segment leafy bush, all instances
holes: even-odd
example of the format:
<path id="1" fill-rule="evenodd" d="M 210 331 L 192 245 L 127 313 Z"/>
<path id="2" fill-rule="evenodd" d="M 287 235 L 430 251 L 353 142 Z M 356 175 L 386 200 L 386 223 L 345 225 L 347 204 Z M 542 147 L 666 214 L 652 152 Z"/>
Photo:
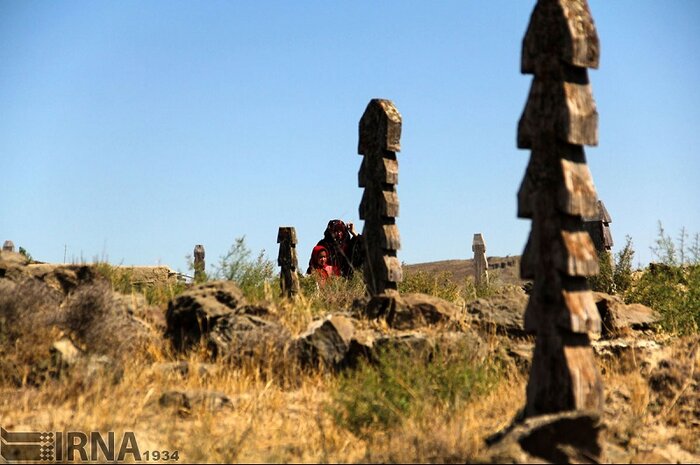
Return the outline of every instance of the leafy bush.
<path id="1" fill-rule="evenodd" d="M 599 270 L 598 274 L 588 278 L 588 282 L 592 290 L 612 294 L 615 292 L 613 265 L 611 254 L 606 251 L 598 251 L 597 254 L 598 258 Z"/>
<path id="2" fill-rule="evenodd" d="M 629 290 L 632 284 L 632 278 L 633 274 L 632 265 L 634 254 L 632 239 L 630 236 L 626 236 L 625 247 L 617 253 L 615 267 L 613 271 L 613 279 L 614 289 L 616 293 L 623 294 Z"/>
<path id="3" fill-rule="evenodd" d="M 661 326 L 668 331 L 681 334 L 697 333 L 700 328 L 700 255 L 697 250 L 698 235 L 695 236 L 695 243 L 689 247 L 686 242 L 687 236 L 683 227 L 677 245 L 665 232 L 659 221 L 659 235 L 651 249 L 653 253 L 661 262 L 652 264 L 642 272 L 637 281 L 630 286 L 624 296 L 626 302 L 644 304 L 658 311 L 662 317 Z"/>
<path id="4" fill-rule="evenodd" d="M 662 318 L 661 324 L 664 329 L 671 332 L 682 334 L 697 333 L 700 328 L 700 265 L 693 265 L 686 267 L 654 264 L 644 271 L 638 281 L 626 295 L 625 300 L 629 303 L 637 302 L 648 306 L 659 312 Z"/>
<path id="5" fill-rule="evenodd" d="M 599 273 L 587 279 L 592 290 L 612 294 L 616 293 L 621 294 L 627 291 L 632 283 L 632 262 L 634 255 L 631 237 L 626 235 L 626 242 L 624 247 L 616 255 L 615 263 L 613 263 L 612 254 L 605 251 L 598 252 Z"/>
<path id="6" fill-rule="evenodd" d="M 428 360 L 404 350 L 394 349 L 381 352 L 376 363 L 362 362 L 357 369 L 341 375 L 329 409 L 337 424 L 360 436 L 369 434 L 371 429 L 387 430 L 397 425 L 409 417 L 418 419 L 426 409 L 438 407 L 447 415 L 458 410 L 459 404 L 475 396 L 486 392 L 498 382 L 503 371 L 498 363 L 486 364 L 469 357 L 469 350 L 436 350 Z"/>
<path id="7" fill-rule="evenodd" d="M 247 298 L 261 299 L 267 296 L 275 275 L 275 263 L 265 257 L 265 251 L 261 250 L 256 258 L 252 259 L 252 254 L 245 242 L 245 236 L 237 238 L 227 253 L 221 257 L 215 273 L 215 278 L 235 281 Z"/>

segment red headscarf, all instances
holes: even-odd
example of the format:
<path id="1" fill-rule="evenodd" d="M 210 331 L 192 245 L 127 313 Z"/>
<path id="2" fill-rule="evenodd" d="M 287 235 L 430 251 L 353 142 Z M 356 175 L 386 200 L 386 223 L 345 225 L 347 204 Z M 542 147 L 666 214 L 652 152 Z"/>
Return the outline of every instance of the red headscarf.
<path id="1" fill-rule="evenodd" d="M 313 248 L 310 261 L 309 266 L 312 270 L 315 269 L 319 268 L 318 261 L 321 252 L 326 252 L 327 257 L 328 255 L 328 250 L 323 246 L 321 245 L 317 245 Z"/>
<path id="2" fill-rule="evenodd" d="M 309 265 L 309 269 L 306 272 L 310 274 L 316 272 L 320 278 L 321 285 L 325 284 L 326 279 L 330 276 L 340 276 L 340 272 L 338 268 L 329 264 L 328 261 L 325 266 L 320 266 L 318 262 L 321 252 L 326 252 L 327 256 L 329 255 L 327 248 L 321 245 L 318 245 L 313 248 Z"/>

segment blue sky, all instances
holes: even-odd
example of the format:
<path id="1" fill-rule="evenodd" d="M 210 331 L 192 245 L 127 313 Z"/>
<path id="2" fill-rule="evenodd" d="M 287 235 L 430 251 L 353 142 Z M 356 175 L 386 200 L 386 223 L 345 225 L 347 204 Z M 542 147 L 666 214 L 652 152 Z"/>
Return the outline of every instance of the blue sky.
<path id="1" fill-rule="evenodd" d="M 186 257 L 199 242 L 205 246 L 209 271 L 237 238 L 244 235 L 250 248 L 276 260 L 278 226 L 296 226 L 301 268 L 329 219 L 339 218 L 362 225 L 357 214 L 362 191 L 358 186 L 357 124 L 370 98 L 390 98 L 404 117 L 399 181 L 401 249 L 398 258 L 407 263 L 470 258 L 473 233 L 484 233 L 488 255 L 521 255 L 531 223 L 516 218 L 516 196 L 530 152 L 515 148 L 516 129 L 532 78 L 519 72 L 520 47 L 534 1 L 499 0 L 477 1 L 114 1 L 110 2 L 2 0 L 0 4 L 0 211 L 0 240 L 10 239 L 40 260 L 54 262 L 105 259 L 114 264 L 164 264 L 186 273 Z M 596 187 L 611 215 L 616 247 L 630 234 L 640 263 L 649 262 L 659 220 L 673 237 L 683 225 L 691 235 L 700 232 L 700 1 L 590 0 L 601 43 L 601 67 L 589 73 L 600 116 L 599 146 L 585 149 Z"/>

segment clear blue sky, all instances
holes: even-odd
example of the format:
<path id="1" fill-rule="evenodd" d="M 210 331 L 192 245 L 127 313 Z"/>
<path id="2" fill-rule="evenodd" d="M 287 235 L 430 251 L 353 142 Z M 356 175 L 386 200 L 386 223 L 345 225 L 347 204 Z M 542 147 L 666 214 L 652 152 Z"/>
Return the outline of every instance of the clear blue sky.
<path id="1" fill-rule="evenodd" d="M 264 248 L 269 258 L 276 260 L 278 226 L 296 226 L 301 268 L 330 218 L 341 218 L 362 225 L 357 214 L 362 191 L 358 186 L 357 124 L 370 98 L 390 98 L 404 117 L 399 181 L 401 249 L 398 257 L 406 263 L 471 258 L 472 233 L 484 233 L 488 255 L 521 255 L 531 223 L 516 218 L 516 196 L 530 152 L 516 149 L 515 135 L 532 77 L 519 72 L 520 45 L 535 1 L 518 0 L 450 1 L 61 1 L 1 0 L 0 9 L 0 241 L 11 239 L 41 261 L 57 262 L 105 258 L 115 264 L 162 264 L 187 272 L 185 257 L 198 242 L 206 246 L 208 270 L 240 235 L 255 253 Z M 589 72 L 600 116 L 599 146 L 585 149 L 596 186 L 612 217 L 616 251 L 632 235 L 639 262 L 649 262 L 658 219 L 674 237 L 683 225 L 691 233 L 700 232 L 700 1 L 590 0 L 601 43 L 601 68 Z"/>

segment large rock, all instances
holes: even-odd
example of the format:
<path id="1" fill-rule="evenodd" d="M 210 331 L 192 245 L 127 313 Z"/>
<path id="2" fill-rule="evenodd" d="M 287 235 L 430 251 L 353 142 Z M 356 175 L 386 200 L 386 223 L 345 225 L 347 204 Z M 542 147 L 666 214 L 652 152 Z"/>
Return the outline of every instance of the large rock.
<path id="1" fill-rule="evenodd" d="M 291 340 L 291 335 L 287 329 L 278 323 L 239 311 L 213 318 L 211 329 L 204 337 L 209 354 L 214 358 L 221 359 L 231 363 L 239 364 L 248 359 L 256 358 L 261 361 L 268 361 L 272 358 L 284 357 L 285 349 Z"/>
<path id="2" fill-rule="evenodd" d="M 24 255 L 15 252 L 5 251 L 0 251 L 0 278 L 9 279 L 15 281 L 19 279 L 23 273 L 25 268 L 29 261 Z"/>
<path id="3" fill-rule="evenodd" d="M 93 266 L 87 265 L 66 265 L 44 264 L 29 264 L 26 268 L 27 273 L 37 279 L 44 282 L 50 287 L 63 293 L 68 294 L 74 290 L 80 285 L 93 282 L 97 275 Z"/>
<path id="4" fill-rule="evenodd" d="M 322 365 L 328 368 L 338 368 L 343 366 L 351 346 L 355 329 L 351 319 L 341 315 L 331 315 L 321 320 L 317 320 L 310 323 L 306 331 L 295 340 L 295 346 L 302 364 L 311 366 Z"/>
<path id="5" fill-rule="evenodd" d="M 92 265 L 77 265 L 53 264 L 32 262 L 23 255 L 12 252 L 0 252 L 0 279 L 6 279 L 17 282 L 29 277 L 36 279 L 53 289 L 65 295 L 76 289 L 79 285 L 92 282 L 96 279 L 97 273 Z"/>
<path id="6" fill-rule="evenodd" d="M 472 326 L 487 334 L 493 334 L 506 335 L 512 337 L 522 337 L 526 336 L 523 324 L 523 317 L 527 301 L 527 296 L 523 293 L 517 295 L 502 297 L 497 296 L 489 299 L 485 299 L 481 298 L 467 304 L 467 312 L 471 317 L 471 322 Z"/>
<path id="7" fill-rule="evenodd" d="M 237 364 L 254 357 L 264 360 L 270 357 L 283 357 L 291 336 L 288 330 L 272 319 L 274 313 L 270 308 L 263 305 L 246 305 L 241 290 L 231 281 L 218 281 L 199 285 L 185 292 L 169 303 L 166 318 L 167 329 L 165 334 L 172 342 L 176 350 L 185 351 L 200 343 L 204 345 L 211 357 Z"/>
<path id="8" fill-rule="evenodd" d="M 593 412 L 579 411 L 568 412 L 532 417 L 513 425 L 507 430 L 487 440 L 491 445 L 479 459 L 479 463 L 547 463 L 600 463 L 603 454 L 600 436 L 602 426 L 599 415 Z"/>
<path id="9" fill-rule="evenodd" d="M 643 330 L 652 328 L 654 324 L 660 320 L 660 316 L 652 309 L 641 304 L 625 304 L 620 297 L 600 292 L 593 292 L 594 299 L 601 317 L 602 325 L 602 332 L 601 337 L 606 338 L 618 337 L 627 334 L 632 330 Z"/>
<path id="10" fill-rule="evenodd" d="M 119 366 L 108 356 L 99 354 L 88 353 L 78 347 L 70 338 L 63 336 L 54 342 L 50 347 L 48 359 L 40 361 L 33 367 L 28 381 L 32 384 L 39 385 L 45 382 L 49 378 L 55 379 L 69 377 L 81 379 L 86 384 L 107 378 L 113 383 L 118 383 L 123 375 L 123 369 Z"/>
<path id="11" fill-rule="evenodd" d="M 166 325 L 165 316 L 161 308 L 149 304 L 143 294 L 139 294 L 135 293 L 127 295 L 116 292 L 113 295 L 113 302 L 117 310 L 127 315 L 132 320 L 150 331 L 154 333 L 162 334 L 166 329 Z"/>
<path id="12" fill-rule="evenodd" d="M 407 330 L 440 324 L 450 323 L 459 327 L 463 322 L 463 316 L 458 306 L 441 298 L 419 293 L 409 293 L 407 294 L 381 294 L 373 297 L 365 303 L 364 315 L 370 318 L 378 318 L 383 317 L 391 328 L 402 330 Z M 353 306 L 361 305 L 359 302 Z"/>
<path id="13" fill-rule="evenodd" d="M 243 294 L 237 286 L 232 281 L 215 281 L 196 286 L 184 292 L 169 302 L 166 314 L 166 335 L 172 342 L 176 350 L 186 350 L 196 344 L 211 331 L 215 320 L 230 314 L 240 305 L 244 304 Z"/>

